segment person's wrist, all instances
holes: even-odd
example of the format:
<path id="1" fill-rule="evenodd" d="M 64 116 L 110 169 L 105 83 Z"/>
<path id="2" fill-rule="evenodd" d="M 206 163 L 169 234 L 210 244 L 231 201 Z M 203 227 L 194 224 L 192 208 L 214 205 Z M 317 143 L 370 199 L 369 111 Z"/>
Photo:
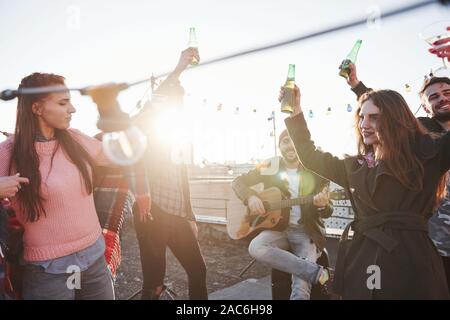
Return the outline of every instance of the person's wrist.
<path id="1" fill-rule="evenodd" d="M 352 81 L 349 83 L 352 89 L 354 89 L 359 85 L 360 81 L 357 79 L 353 81 Z"/>
<path id="2" fill-rule="evenodd" d="M 302 111 L 301 107 L 297 107 L 299 108 L 294 108 L 294 113 L 293 111 L 290 115 L 290 117 L 294 117 L 302 113 Z"/>
<path id="3" fill-rule="evenodd" d="M 177 66 L 172 72 L 170 76 L 172 77 L 170 78 L 178 79 L 182 72 L 183 72 L 184 68 L 183 68 L 179 66 Z"/>

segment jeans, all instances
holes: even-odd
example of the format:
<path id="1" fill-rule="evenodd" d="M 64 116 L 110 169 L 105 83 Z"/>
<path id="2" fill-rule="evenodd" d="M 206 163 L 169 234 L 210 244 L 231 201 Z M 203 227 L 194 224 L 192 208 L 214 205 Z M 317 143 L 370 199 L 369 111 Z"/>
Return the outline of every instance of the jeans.
<path id="1" fill-rule="evenodd" d="M 74 288 L 76 273 L 70 273 L 56 274 L 46 273 L 44 267 L 31 264 L 24 265 L 23 288 L 23 298 L 26 300 L 115 300 L 113 283 L 111 274 L 103 256 L 86 270 L 79 273 L 80 279 L 79 288 Z"/>
<path id="2" fill-rule="evenodd" d="M 253 258 L 267 266 L 292 274 L 292 283 L 291 300 L 309 300 L 310 296 L 312 283 L 316 283 L 322 267 L 315 263 L 320 256 L 320 252 L 305 231 L 302 225 L 293 225 L 283 232 L 268 230 L 262 232 L 252 240 L 249 246 L 249 253 Z"/>
<path id="3" fill-rule="evenodd" d="M 62 273 L 66 273 L 67 268 L 72 265 L 80 267 L 80 271 L 84 271 L 86 270 L 97 261 L 100 257 L 104 256 L 105 250 L 105 241 L 103 235 L 100 235 L 96 242 L 88 247 L 80 251 L 61 257 L 55 259 L 40 261 L 30 262 L 30 264 L 38 265 L 43 267 L 47 273 L 58 274 Z"/>

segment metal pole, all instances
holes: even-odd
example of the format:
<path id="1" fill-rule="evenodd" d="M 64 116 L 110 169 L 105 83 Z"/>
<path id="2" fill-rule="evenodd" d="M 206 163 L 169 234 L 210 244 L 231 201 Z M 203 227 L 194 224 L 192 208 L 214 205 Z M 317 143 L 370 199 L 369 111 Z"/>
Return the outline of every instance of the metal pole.
<path id="1" fill-rule="evenodd" d="M 247 272 L 250 267 L 252 267 L 252 266 L 256 261 L 256 259 L 252 259 L 250 262 L 250 263 L 247 264 L 240 273 L 239 276 L 240 277 L 242 278 L 243 274 Z"/>

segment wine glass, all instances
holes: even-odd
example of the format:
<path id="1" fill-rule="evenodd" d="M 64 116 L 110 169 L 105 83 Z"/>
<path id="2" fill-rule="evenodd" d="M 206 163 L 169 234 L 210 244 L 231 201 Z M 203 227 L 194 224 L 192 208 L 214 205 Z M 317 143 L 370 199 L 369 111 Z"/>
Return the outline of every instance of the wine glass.
<path id="1" fill-rule="evenodd" d="M 419 35 L 426 42 L 433 47 L 437 49 L 443 46 L 448 45 L 448 42 L 441 45 L 433 45 L 436 41 L 445 39 L 450 37 L 450 30 L 446 30 L 450 25 L 450 19 L 445 21 L 441 21 L 435 22 L 423 28 Z M 449 67 L 445 58 L 442 58 L 443 63 L 443 67 L 437 69 L 439 70 L 446 69 Z"/>

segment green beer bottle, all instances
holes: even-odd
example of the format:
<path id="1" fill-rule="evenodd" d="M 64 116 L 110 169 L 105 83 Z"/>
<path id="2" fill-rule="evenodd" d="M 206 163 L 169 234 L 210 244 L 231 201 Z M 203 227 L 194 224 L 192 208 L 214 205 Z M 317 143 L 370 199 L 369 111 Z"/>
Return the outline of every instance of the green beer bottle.
<path id="1" fill-rule="evenodd" d="M 345 78 L 349 78 L 349 64 L 351 63 L 355 64 L 356 62 L 357 57 L 362 41 L 363 40 L 357 40 L 351 51 L 347 56 L 345 60 L 341 63 L 339 75 Z"/>
<path id="2" fill-rule="evenodd" d="M 295 75 L 295 64 L 289 64 L 289 66 L 287 78 L 286 82 L 284 86 L 284 94 L 283 98 L 281 102 L 281 112 L 286 113 L 291 113 L 294 111 L 293 107 L 294 101 L 295 95 L 294 97 Z"/>
<path id="3" fill-rule="evenodd" d="M 193 48 L 198 49 L 198 42 L 197 42 L 195 29 L 196 28 L 192 27 L 190 29 L 190 34 L 188 46 L 189 48 Z M 197 65 L 199 62 L 194 56 L 190 64 L 193 65 Z"/>

